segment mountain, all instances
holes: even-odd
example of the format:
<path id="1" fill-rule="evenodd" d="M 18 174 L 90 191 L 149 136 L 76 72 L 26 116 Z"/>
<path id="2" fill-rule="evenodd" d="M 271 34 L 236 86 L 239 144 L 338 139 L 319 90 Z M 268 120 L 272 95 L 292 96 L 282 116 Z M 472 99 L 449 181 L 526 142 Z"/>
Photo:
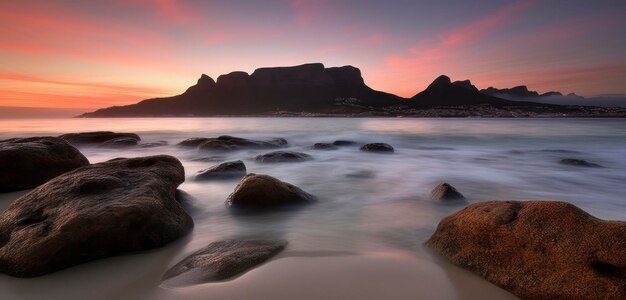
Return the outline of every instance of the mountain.
<path id="1" fill-rule="evenodd" d="M 492 87 L 480 90 L 481 93 L 492 96 L 504 99 L 516 101 L 530 101 L 539 103 L 559 105 L 591 106 L 612 107 L 626 107 L 626 95 L 601 95 L 587 98 L 571 93 L 565 95 L 560 92 L 556 92 L 552 91 L 541 94 L 535 91 L 530 91 L 526 86 L 522 85 L 511 88 L 499 89 Z"/>
<path id="2" fill-rule="evenodd" d="M 351 66 L 326 68 L 320 63 L 288 67 L 260 68 L 250 74 L 238 71 L 219 76 L 216 81 L 204 74 L 200 77 L 195 85 L 190 87 L 182 94 L 171 97 L 150 99 L 131 105 L 106 108 L 82 115 L 86 117 L 152 116 L 176 115 L 180 116 L 189 115 L 209 116 L 214 115 L 260 115 L 284 111 L 293 112 L 311 112 L 336 114 L 355 113 L 395 105 L 406 105 L 406 99 L 391 94 L 373 90 L 364 83 L 360 70 Z"/>

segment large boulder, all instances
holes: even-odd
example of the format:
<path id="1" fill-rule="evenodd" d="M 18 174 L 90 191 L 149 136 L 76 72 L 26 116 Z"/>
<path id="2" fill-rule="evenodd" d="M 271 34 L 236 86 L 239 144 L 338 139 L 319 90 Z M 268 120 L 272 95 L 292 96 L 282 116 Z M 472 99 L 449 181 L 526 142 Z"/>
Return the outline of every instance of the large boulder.
<path id="1" fill-rule="evenodd" d="M 287 241 L 277 240 L 224 240 L 222 241 L 214 242 L 190 255 L 166 271 L 163 277 L 164 284 L 168 285 L 181 286 L 228 279 L 240 274 L 268 260 L 283 250 L 287 246 Z"/>
<path id="2" fill-rule="evenodd" d="M 490 201 L 471 205 L 443 219 L 432 236 L 425 244 L 455 264 L 472 271 L 499 286 L 522 298 L 529 299 L 626 299 L 626 222 L 600 220 L 569 203 L 548 201 Z"/>
<path id="3" fill-rule="evenodd" d="M 57 177 L 16 200 L 0 215 L 0 272 L 17 277 L 29 277 L 41 275 L 99 258 L 160 247 L 184 235 L 193 227 L 193 222 L 176 198 L 176 188 L 185 180 L 183 165 L 174 157 L 162 155 L 127 159 L 122 158 L 83 167 Z"/>
<path id="4" fill-rule="evenodd" d="M 234 191 L 228 198 L 226 202 L 227 206 L 237 208 L 263 208 L 289 205 L 309 203 L 316 200 L 314 196 L 289 183 L 283 182 L 273 177 L 266 175 L 250 173 L 243 178 Z"/>
<path id="5" fill-rule="evenodd" d="M 178 144 L 179 146 L 190 147 L 196 147 L 200 150 L 217 151 L 227 151 L 249 149 L 274 149 L 286 146 L 288 142 L 282 138 L 276 138 L 264 141 L 247 139 L 225 135 L 214 138 L 191 138 L 183 141 Z"/>
<path id="6" fill-rule="evenodd" d="M 0 141 L 0 181 L 0 192 L 27 189 L 36 187 L 57 176 L 75 169 L 89 164 L 89 161 L 75 148 L 60 138 L 52 137 L 30 137 L 32 138 L 13 139 Z"/>
<path id="7" fill-rule="evenodd" d="M 236 161 L 230 161 L 222 163 L 200 171 L 196 174 L 194 178 L 199 181 L 219 179 L 226 179 L 241 178 L 246 175 L 246 167 L 242 160 L 238 160 Z"/>
<path id="8" fill-rule="evenodd" d="M 442 201 L 462 201 L 466 198 L 455 188 L 451 185 L 445 182 L 444 182 L 437 185 L 431 192 L 431 199 Z"/>
<path id="9" fill-rule="evenodd" d="M 293 162 L 300 162 L 309 160 L 314 159 L 309 155 L 305 153 L 291 151 L 275 151 L 256 156 L 255 159 L 257 162 L 264 163 Z"/>
<path id="10" fill-rule="evenodd" d="M 394 148 L 390 145 L 385 143 L 367 143 L 369 144 L 365 144 L 359 148 L 362 151 L 372 152 L 385 153 L 392 153 L 394 152 Z"/>
<path id="11" fill-rule="evenodd" d="M 119 133 L 108 131 L 98 131 L 94 132 L 71 133 L 58 136 L 61 138 L 70 143 L 78 145 L 99 145 L 109 141 L 122 138 L 129 139 L 133 139 L 137 141 L 137 142 L 141 140 L 137 134 L 133 133 Z"/>

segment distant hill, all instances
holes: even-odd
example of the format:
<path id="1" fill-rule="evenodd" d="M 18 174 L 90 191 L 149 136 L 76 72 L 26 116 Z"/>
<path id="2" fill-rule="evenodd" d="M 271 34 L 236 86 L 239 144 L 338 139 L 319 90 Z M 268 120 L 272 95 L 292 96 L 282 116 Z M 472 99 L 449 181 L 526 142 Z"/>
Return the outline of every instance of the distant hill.
<path id="1" fill-rule="evenodd" d="M 562 93 L 553 91 L 540 94 L 538 92 L 529 90 L 526 86 L 521 85 L 511 88 L 500 89 L 492 87 L 480 90 L 481 93 L 500 98 L 515 101 L 530 101 L 540 103 L 560 105 L 596 106 L 607 107 L 626 107 L 626 95 L 603 95 L 587 98 L 571 93 L 565 95 Z"/>
<path id="2" fill-rule="evenodd" d="M 33 118 L 66 118 L 75 116 L 85 111 L 87 109 L 79 109 L 57 108 L 45 108 L 23 107 L 14 107 L 0 106 L 0 118 L 4 119 Z"/>
<path id="3" fill-rule="evenodd" d="M 288 67 L 259 68 L 251 74 L 239 71 L 219 76 L 216 81 L 212 78 L 203 74 L 194 85 L 190 87 L 182 94 L 170 97 L 149 99 L 130 105 L 105 108 L 81 115 L 81 117 L 221 116 L 405 116 L 529 116 L 547 113 L 562 116 L 574 113 L 578 116 L 599 115 L 615 116 L 614 112 L 598 111 L 588 114 L 589 108 L 565 106 L 543 103 L 539 103 L 533 99 L 544 99 L 525 87 L 502 90 L 492 88 L 480 91 L 469 80 L 452 82 L 449 77 L 442 75 L 435 80 L 423 91 L 408 99 L 384 92 L 374 90 L 366 85 L 359 69 L 352 66 L 326 68 L 320 63 Z M 523 96 L 532 95 L 532 102 L 524 99 L 505 99 L 496 95 L 505 92 Z"/>

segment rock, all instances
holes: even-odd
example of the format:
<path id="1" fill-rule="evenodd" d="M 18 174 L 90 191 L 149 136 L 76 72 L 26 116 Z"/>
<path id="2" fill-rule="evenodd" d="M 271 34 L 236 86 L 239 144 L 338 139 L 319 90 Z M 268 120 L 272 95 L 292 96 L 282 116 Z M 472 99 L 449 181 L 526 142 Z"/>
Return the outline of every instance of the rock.
<path id="1" fill-rule="evenodd" d="M 145 143 L 140 144 L 140 147 L 143 148 L 152 148 L 166 146 L 168 145 L 168 142 L 166 141 L 157 141 L 159 142 Z"/>
<path id="2" fill-rule="evenodd" d="M 394 148 L 388 144 L 384 143 L 370 143 L 363 145 L 359 150 L 373 152 L 390 153 L 394 152 Z"/>
<path id="3" fill-rule="evenodd" d="M 437 185 L 431 192 L 431 198 L 435 200 L 445 201 L 454 200 L 465 200 L 465 197 L 459 192 L 451 185 L 445 182 L 444 182 Z"/>
<path id="4" fill-rule="evenodd" d="M 214 242 L 190 255 L 166 271 L 162 279 L 166 285 L 180 286 L 225 280 L 245 272 L 265 262 L 283 250 L 287 246 L 287 241 L 277 240 L 225 240 Z"/>
<path id="5" fill-rule="evenodd" d="M 251 140 L 242 138 L 224 135 L 216 138 L 193 138 L 185 140 L 179 143 L 178 146 L 196 147 L 200 150 L 226 151 L 248 149 L 274 149 L 286 146 L 288 142 L 282 138 L 277 138 L 264 141 Z"/>
<path id="6" fill-rule="evenodd" d="M 134 139 L 138 141 L 142 139 L 136 134 L 132 133 L 117 133 L 109 131 L 98 131 L 96 132 L 70 133 L 59 136 L 61 138 L 72 144 L 101 144 L 106 142 L 112 140 L 120 138 L 125 138 Z"/>
<path id="7" fill-rule="evenodd" d="M 333 144 L 329 143 L 328 143 L 317 143 L 313 145 L 313 149 L 320 150 L 334 150 L 338 148 Z"/>
<path id="8" fill-rule="evenodd" d="M 346 177 L 351 178 L 365 179 L 374 178 L 375 176 L 375 175 L 372 171 L 366 170 L 360 170 L 358 171 L 357 171 L 346 174 Z"/>
<path id="9" fill-rule="evenodd" d="M 310 160 L 313 158 L 311 156 L 305 153 L 290 151 L 275 151 L 272 152 L 256 156 L 255 160 L 258 162 L 265 163 L 289 162 L 300 162 Z"/>
<path id="10" fill-rule="evenodd" d="M 29 277 L 42 275 L 95 259 L 160 247 L 186 234 L 193 226 L 193 222 L 176 198 L 177 186 L 184 181 L 184 167 L 175 157 L 163 155 L 127 159 L 121 158 L 83 167 L 56 177 L 16 200 L 0 215 L 0 272 L 17 277 Z"/>
<path id="11" fill-rule="evenodd" d="M 575 159 L 567 158 L 559 161 L 560 164 L 568 165 L 572 166 L 585 167 L 602 167 L 601 165 L 589 162 L 585 160 Z"/>
<path id="12" fill-rule="evenodd" d="M 0 141 L 0 171 L 0 192 L 28 189 L 36 187 L 57 176 L 75 169 L 89 164 L 89 162 L 81 152 L 68 143 L 59 138 L 53 137 L 30 137 L 32 138 L 10 139 L 11 140 Z"/>
<path id="13" fill-rule="evenodd" d="M 521 298 L 528 299 L 626 299 L 626 222 L 599 220 L 573 205 L 564 202 L 544 201 L 491 201 L 473 204 L 443 219 L 439 224 L 436 231 L 425 244 L 455 264 L 467 269 Z"/>
<path id="14" fill-rule="evenodd" d="M 226 202 L 227 206 L 239 208 L 262 208 L 286 205 L 309 203 L 316 200 L 314 196 L 289 183 L 283 182 L 273 177 L 266 175 L 250 173 L 243 178 L 234 191 L 228 198 Z"/>
<path id="15" fill-rule="evenodd" d="M 121 138 L 116 138 L 109 140 L 106 141 L 99 145 L 102 147 L 115 148 L 129 147 L 138 145 L 138 140 L 134 138 L 126 137 L 119 137 Z"/>
<path id="16" fill-rule="evenodd" d="M 195 180 L 201 181 L 203 180 L 220 179 L 224 179 L 241 178 L 246 175 L 246 169 L 245 164 L 240 160 L 235 161 L 230 161 L 217 165 L 211 167 L 200 171 L 195 175 Z"/>
<path id="17" fill-rule="evenodd" d="M 349 146 L 356 145 L 356 142 L 352 141 L 344 140 L 338 140 L 333 142 L 333 145 L 338 146 Z"/>

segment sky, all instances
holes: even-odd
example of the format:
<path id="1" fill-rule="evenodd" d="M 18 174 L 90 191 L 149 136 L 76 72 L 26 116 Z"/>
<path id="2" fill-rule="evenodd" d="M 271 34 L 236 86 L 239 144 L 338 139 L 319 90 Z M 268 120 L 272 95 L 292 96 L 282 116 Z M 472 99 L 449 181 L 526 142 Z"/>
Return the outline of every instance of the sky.
<path id="1" fill-rule="evenodd" d="M 87 0 L 0 1 L 0 106 L 88 109 L 135 103 L 143 99 L 180 94 L 204 73 L 214 78 L 238 69 L 250 73 L 259 67 L 296 65 L 322 61 L 327 67 L 349 65 L 360 68 L 366 83 L 372 88 L 408 97 L 420 92 L 439 75 L 446 74 L 454 80 L 471 79 L 479 88 L 524 85 L 539 92 L 558 91 L 588 96 L 603 94 L 626 94 L 626 1 L 548 0 L 481 1 L 417 0 L 378 1 L 264 0 L 195 1 L 191 0 Z"/>

